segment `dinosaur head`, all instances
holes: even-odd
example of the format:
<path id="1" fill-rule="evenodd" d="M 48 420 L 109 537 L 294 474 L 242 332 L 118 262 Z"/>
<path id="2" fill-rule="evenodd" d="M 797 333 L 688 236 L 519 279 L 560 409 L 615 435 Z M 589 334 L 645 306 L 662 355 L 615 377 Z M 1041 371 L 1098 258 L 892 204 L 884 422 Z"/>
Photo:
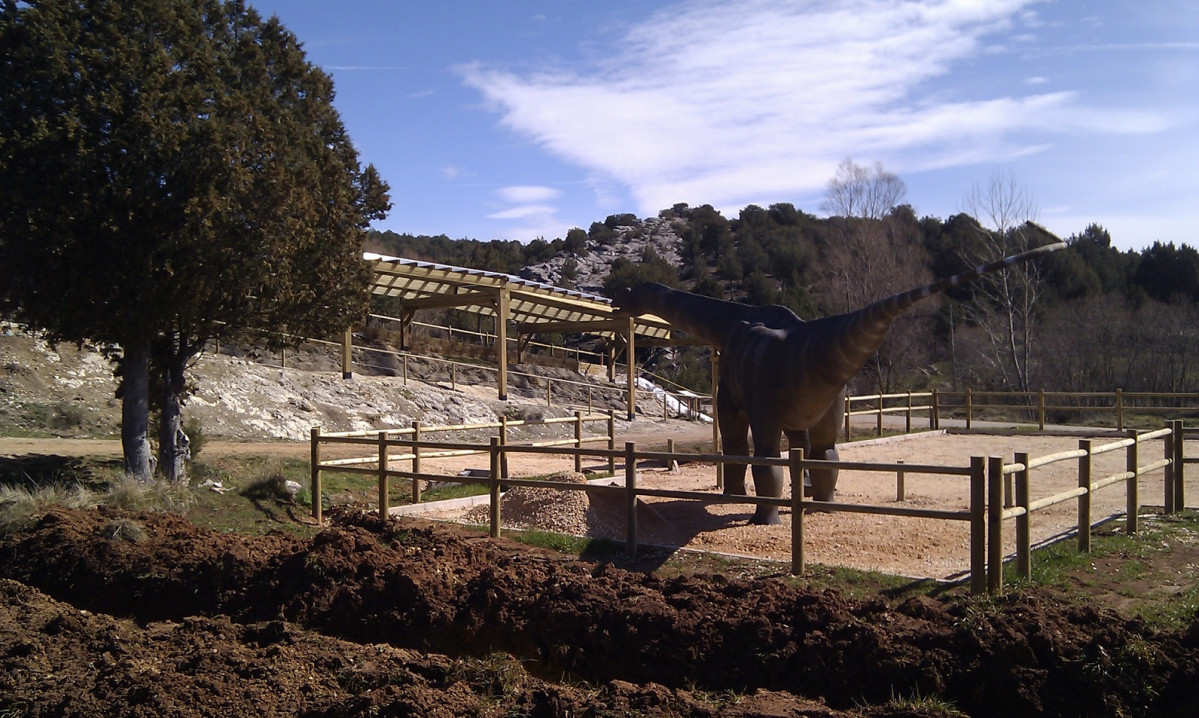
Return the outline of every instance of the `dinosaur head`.
<path id="1" fill-rule="evenodd" d="M 664 285 L 646 282 L 632 287 L 624 288 L 618 291 L 612 300 L 614 310 L 613 315 L 617 317 L 626 317 L 635 316 L 653 312 L 647 302 L 652 295 L 660 289 L 667 289 Z"/>

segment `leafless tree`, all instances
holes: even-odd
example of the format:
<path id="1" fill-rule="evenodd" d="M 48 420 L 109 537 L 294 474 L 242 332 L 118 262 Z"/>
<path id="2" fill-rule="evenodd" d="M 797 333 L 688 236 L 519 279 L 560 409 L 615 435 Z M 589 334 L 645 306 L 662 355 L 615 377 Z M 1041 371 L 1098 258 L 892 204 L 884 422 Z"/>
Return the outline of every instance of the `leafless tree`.
<path id="1" fill-rule="evenodd" d="M 835 175 L 828 183 L 822 209 L 832 216 L 833 238 L 824 249 L 824 275 L 813 290 L 829 313 L 853 311 L 883 297 L 919 286 L 930 281 L 925 251 L 921 244 L 917 220 L 909 207 L 900 204 L 906 195 L 906 184 L 877 161 L 872 167 L 861 166 L 848 158 L 841 162 Z M 896 377 L 912 375 L 928 360 L 932 339 L 926 312 L 902 318 L 890 331 L 887 338 L 853 383 L 860 385 L 869 381 L 873 390 L 883 393 L 895 390 Z"/>
<path id="2" fill-rule="evenodd" d="M 1031 391 L 1033 370 L 1032 364 L 1037 305 L 1045 278 L 1035 261 L 983 277 L 977 284 L 975 301 L 966 306 L 968 319 L 986 333 L 995 368 L 1004 387 L 1021 391 Z M 973 265 L 990 262 L 1046 243 L 1053 236 L 1035 223 L 1037 207 L 1027 190 L 1009 173 L 995 172 L 985 186 L 975 185 L 964 199 L 965 209 L 979 224 L 977 236 L 962 247 L 963 258 Z"/>
<path id="3" fill-rule="evenodd" d="M 844 217 L 855 217 L 876 220 L 882 219 L 886 214 L 901 203 L 906 195 L 906 185 L 897 175 L 884 169 L 880 161 L 871 168 L 856 164 L 852 159 L 846 158 L 840 164 L 834 177 L 829 181 L 821 208 L 830 215 Z"/>

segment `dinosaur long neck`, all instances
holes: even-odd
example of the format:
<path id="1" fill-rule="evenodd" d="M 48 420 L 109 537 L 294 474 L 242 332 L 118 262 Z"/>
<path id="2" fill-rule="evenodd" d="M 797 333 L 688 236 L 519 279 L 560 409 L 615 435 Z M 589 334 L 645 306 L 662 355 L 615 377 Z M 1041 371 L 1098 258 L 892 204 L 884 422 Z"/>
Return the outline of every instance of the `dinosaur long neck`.
<path id="1" fill-rule="evenodd" d="M 638 312 L 657 315 L 675 327 L 712 345 L 723 347 L 726 335 L 732 326 L 755 308 L 749 305 L 678 291 L 659 284 L 639 286 L 637 296 Z"/>
<path id="2" fill-rule="evenodd" d="M 844 385 L 867 362 L 882 343 L 895 319 L 906 309 L 921 300 L 1005 268 L 1026 262 L 1034 257 L 1064 248 L 1065 242 L 1058 242 L 1005 258 L 930 284 L 877 301 L 857 311 L 828 317 L 810 323 L 814 331 L 806 333 L 796 351 L 806 354 L 807 366 L 818 369 L 830 383 Z"/>

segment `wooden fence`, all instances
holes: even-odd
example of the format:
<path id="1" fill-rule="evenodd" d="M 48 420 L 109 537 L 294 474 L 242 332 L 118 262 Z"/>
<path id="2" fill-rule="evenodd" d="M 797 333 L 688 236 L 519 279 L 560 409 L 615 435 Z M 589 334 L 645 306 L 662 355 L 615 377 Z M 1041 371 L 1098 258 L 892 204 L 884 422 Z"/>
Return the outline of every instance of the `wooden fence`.
<path id="1" fill-rule="evenodd" d="M 321 474 L 323 470 L 348 471 L 378 475 L 380 516 L 389 516 L 388 491 L 391 477 L 411 479 L 414 498 L 419 499 L 419 481 L 448 481 L 487 485 L 490 495 L 490 535 L 500 536 L 500 491 L 515 486 L 622 493 L 626 510 L 626 548 L 634 556 L 638 547 L 636 502 L 639 497 L 673 498 L 708 503 L 728 503 L 790 507 L 792 514 L 792 573 L 804 572 L 804 511 L 847 512 L 969 522 L 970 591 L 997 593 L 1002 590 L 1004 520 L 1016 520 L 1016 560 L 1020 577 L 1031 577 L 1031 521 L 1035 511 L 1077 498 L 1079 551 L 1089 551 L 1092 521 L 1090 502 L 1095 491 L 1117 484 L 1125 485 L 1127 531 L 1136 532 L 1139 506 L 1138 479 L 1154 471 L 1164 468 L 1164 506 L 1167 514 L 1184 508 L 1184 466 L 1199 460 L 1185 458 L 1182 421 L 1175 421 L 1167 428 L 1149 432 L 1130 431 L 1125 439 L 1095 447 L 1090 439 L 1080 442 L 1079 450 L 1032 458 L 1025 452 L 1016 453 L 1016 462 L 1006 465 L 1000 457 L 972 456 L 968 466 L 956 466 L 820 461 L 805 458 L 802 449 L 792 449 L 787 457 L 767 458 L 669 452 L 641 452 L 630 441 L 621 452 L 614 447 L 613 417 L 585 417 L 580 413 L 563 421 L 575 421 L 575 438 L 532 443 L 507 443 L 506 433 L 491 438 L 488 445 L 466 442 L 432 442 L 425 438 L 429 432 L 468 428 L 463 426 L 408 429 L 323 434 L 312 429 L 312 515 L 321 521 Z M 916 473 L 968 477 L 968 508 L 962 511 L 815 501 L 803 498 L 802 478 L 805 469 L 827 468 L 896 474 L 898 496 L 902 496 L 903 476 Z M 786 467 L 791 473 L 791 498 L 731 495 L 637 487 L 637 461 L 700 461 L 723 465 L 732 463 Z M 584 456 L 606 458 L 613 474 L 617 459 L 624 459 L 624 486 L 598 486 L 508 476 L 507 458 L 520 454 L 549 454 L 573 456 L 578 471 Z M 1031 471 L 1053 463 L 1071 460 L 1078 461 L 1078 488 L 1051 496 L 1030 500 Z M 486 478 L 421 473 L 419 459 L 488 453 L 489 470 Z M 1092 477 L 1091 460 L 1095 455 L 1122 449 L 1126 452 L 1126 471 L 1106 477 Z M 377 447 L 372 457 L 321 461 L 322 445 L 347 444 Z M 1140 445 L 1162 438 L 1164 458 L 1140 465 Z M 583 421 L 608 421 L 608 436 L 582 437 Z M 412 470 L 393 469 L 390 462 L 411 460 Z M 585 448 L 584 442 L 607 440 L 607 449 Z M 402 447 L 403 453 L 391 454 L 392 447 Z"/>
<path id="2" fill-rule="evenodd" d="M 1092 417 L 1109 416 L 1117 430 L 1124 432 L 1129 414 L 1199 414 L 1199 393 L 1127 392 L 1120 389 L 1110 392 L 1061 392 L 1051 391 L 1021 392 L 975 391 L 968 389 L 960 392 L 934 390 L 923 392 L 910 392 L 853 396 L 847 397 L 844 419 L 844 435 L 849 438 L 851 417 L 874 416 L 877 435 L 882 435 L 885 415 L 901 415 L 905 418 L 906 432 L 912 432 L 914 419 L 926 418 L 928 429 L 939 429 L 943 418 L 961 415 L 968 430 L 982 414 L 999 412 L 1021 414 L 1043 431 L 1049 423 L 1063 423 L 1049 420 L 1056 415 L 1075 415 L 1090 427 Z"/>
<path id="3" fill-rule="evenodd" d="M 344 472 L 373 474 L 379 476 L 379 511 L 385 515 L 388 509 L 388 480 L 394 476 L 411 479 L 412 503 L 419 503 L 421 494 L 420 480 L 461 481 L 460 477 L 449 477 L 421 473 L 422 460 L 489 453 L 486 445 L 463 443 L 430 442 L 425 439 L 431 434 L 455 431 L 485 431 L 498 428 L 499 434 L 495 438 L 503 447 L 509 443 L 509 430 L 519 427 L 546 426 L 569 424 L 573 426 L 573 437 L 524 443 L 527 447 L 550 448 L 573 444 L 576 449 L 581 449 L 587 443 L 604 441 L 610 451 L 615 449 L 615 412 L 600 415 L 575 412 L 574 416 L 531 420 L 509 420 L 505 417 L 499 421 L 456 425 L 424 426 L 415 420 L 410 427 L 326 433 L 317 428 L 311 429 L 310 448 L 312 516 L 321 522 L 321 471 L 331 469 Z M 378 449 L 372 456 L 333 459 L 323 459 L 324 448 L 335 445 L 368 446 Z M 604 423 L 605 433 L 597 436 L 584 436 L 584 427 L 587 423 Z M 390 463 L 396 461 L 411 461 L 411 472 L 398 472 L 390 469 Z M 575 456 L 575 470 L 581 471 L 582 453 Z M 615 459 L 609 459 L 609 471 L 615 473 Z M 391 449 L 398 446 L 406 449 L 401 453 L 392 453 Z M 507 471 L 505 462 L 500 473 L 506 477 Z"/>

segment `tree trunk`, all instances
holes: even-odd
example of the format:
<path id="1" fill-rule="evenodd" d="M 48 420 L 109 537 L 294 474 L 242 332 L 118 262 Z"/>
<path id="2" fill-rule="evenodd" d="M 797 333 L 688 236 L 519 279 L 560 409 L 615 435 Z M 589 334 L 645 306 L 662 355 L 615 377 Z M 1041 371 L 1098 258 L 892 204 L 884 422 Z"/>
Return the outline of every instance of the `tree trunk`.
<path id="1" fill-rule="evenodd" d="M 191 459 L 190 440 L 182 428 L 181 409 L 181 397 L 185 388 L 185 370 L 188 358 L 173 356 L 163 362 L 158 369 L 162 374 L 161 381 L 162 392 L 160 399 L 161 406 L 159 432 L 158 472 L 163 479 L 170 482 L 187 482 L 187 462 Z"/>
<path id="2" fill-rule="evenodd" d="M 121 432 L 126 474 L 140 481 L 150 481 L 152 477 L 151 455 L 148 437 L 149 411 L 149 369 L 150 349 L 149 342 L 140 341 L 123 347 L 122 380 L 122 419 Z"/>

